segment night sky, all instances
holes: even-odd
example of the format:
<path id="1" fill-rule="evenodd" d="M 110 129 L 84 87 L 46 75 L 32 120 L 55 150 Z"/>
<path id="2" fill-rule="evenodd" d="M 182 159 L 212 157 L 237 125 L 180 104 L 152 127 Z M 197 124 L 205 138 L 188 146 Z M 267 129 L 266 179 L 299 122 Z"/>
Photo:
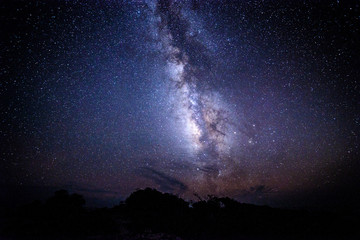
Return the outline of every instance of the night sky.
<path id="1" fill-rule="evenodd" d="M 360 109 L 360 1 L 254 1 L 177 1 L 173 0 L 103 1 L 8 1 L 1 1 L 0 96 L 0 137 L 1 141 L 0 180 L 4 198 L 12 189 L 27 188 L 66 188 L 92 198 L 107 200 L 124 198 L 138 188 L 151 187 L 176 194 L 186 199 L 196 199 L 195 194 L 202 197 L 207 195 L 228 196 L 243 202 L 287 207 L 301 203 L 306 206 L 359 207 L 360 171 L 359 157 Z"/>

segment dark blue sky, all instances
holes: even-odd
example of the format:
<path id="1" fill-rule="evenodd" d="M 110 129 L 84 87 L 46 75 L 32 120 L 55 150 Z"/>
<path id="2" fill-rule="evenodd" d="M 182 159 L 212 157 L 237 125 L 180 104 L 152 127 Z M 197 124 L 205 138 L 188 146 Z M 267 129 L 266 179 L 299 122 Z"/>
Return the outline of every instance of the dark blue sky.
<path id="1" fill-rule="evenodd" d="M 247 202 L 288 206 L 312 195 L 305 205 L 328 202 L 340 206 L 344 195 L 355 201 L 359 166 L 359 28 L 360 24 L 359 3 L 354 1 L 126 1 L 4 1 L 1 7 L 1 110 L 1 183 L 5 188 L 23 186 L 54 188 L 66 187 L 92 197 L 103 199 L 124 197 L 136 189 L 150 186 L 188 198 L 193 198 L 193 194 L 229 196 Z"/>

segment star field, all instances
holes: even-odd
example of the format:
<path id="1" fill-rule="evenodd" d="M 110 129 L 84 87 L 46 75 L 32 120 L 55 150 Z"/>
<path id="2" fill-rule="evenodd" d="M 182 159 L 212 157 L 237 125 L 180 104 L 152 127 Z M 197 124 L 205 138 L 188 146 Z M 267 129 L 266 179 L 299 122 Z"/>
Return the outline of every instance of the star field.
<path id="1" fill-rule="evenodd" d="M 359 34 L 360 20 L 359 3 L 355 1 L 132 1 L 95 1 L 4 1 L 1 7 L 1 64 L 0 68 L 1 124 L 1 185 L 15 185 L 67 187 L 100 198 L 126 196 L 137 188 L 153 187 L 192 199 L 194 193 L 204 196 L 208 194 L 233 197 L 241 201 L 271 204 L 318 193 L 324 198 L 335 191 L 350 195 L 358 185 L 355 181 L 358 177 L 360 115 L 359 78 Z"/>

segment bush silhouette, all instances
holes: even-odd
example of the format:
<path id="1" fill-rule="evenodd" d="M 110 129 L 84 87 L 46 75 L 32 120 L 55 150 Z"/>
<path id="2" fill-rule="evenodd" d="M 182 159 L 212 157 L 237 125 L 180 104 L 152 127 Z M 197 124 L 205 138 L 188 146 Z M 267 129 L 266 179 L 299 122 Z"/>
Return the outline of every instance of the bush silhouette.
<path id="1" fill-rule="evenodd" d="M 85 209 L 85 199 L 79 194 L 70 194 L 65 190 L 58 191 L 44 203 L 37 201 L 19 208 L 8 218 L 3 233 L 12 236 L 30 237 L 34 239 L 45 236 L 51 239 L 55 236 L 62 236 L 66 238 L 114 234 L 122 239 L 148 239 L 145 237 L 138 238 L 138 234 L 149 232 L 167 233 L 191 239 L 222 239 L 226 238 L 235 239 L 247 235 L 273 236 L 304 235 L 317 235 L 344 239 L 345 235 L 358 236 L 359 219 L 357 215 L 352 216 L 328 213 L 311 213 L 306 211 L 284 210 L 262 206 L 240 203 L 227 197 L 221 198 L 210 196 L 205 200 L 189 203 L 174 195 L 160 192 L 154 189 L 148 188 L 133 192 L 124 202 L 110 209 L 105 208 L 99 209 Z M 160 239 L 150 235 L 149 239 Z"/>
<path id="2" fill-rule="evenodd" d="M 109 216 L 105 216 L 94 211 L 91 213 L 84 208 L 85 202 L 84 198 L 78 194 L 70 194 L 66 190 L 62 190 L 55 192 L 54 196 L 47 200 L 44 205 L 40 201 L 36 201 L 31 204 L 26 205 L 17 209 L 11 218 L 9 219 L 8 226 L 5 230 L 7 233 L 26 236 L 51 235 L 83 235 L 108 232 L 114 231 L 115 225 Z"/>

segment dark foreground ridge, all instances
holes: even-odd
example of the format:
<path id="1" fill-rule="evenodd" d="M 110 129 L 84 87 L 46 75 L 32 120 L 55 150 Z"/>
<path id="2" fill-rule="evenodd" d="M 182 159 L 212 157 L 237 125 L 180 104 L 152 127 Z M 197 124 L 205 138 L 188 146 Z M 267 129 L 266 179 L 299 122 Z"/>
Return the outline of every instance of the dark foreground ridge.
<path id="1" fill-rule="evenodd" d="M 10 212 L 1 225 L 1 239 L 138 239 L 272 239 L 286 239 L 290 236 L 294 239 L 358 239 L 359 233 L 359 217 L 351 214 L 319 213 L 303 211 L 277 209 L 264 206 L 258 206 L 240 203 L 232 199 L 209 196 L 207 200 L 189 203 L 174 195 L 160 192 L 154 189 L 147 188 L 132 193 L 125 201 L 112 208 L 90 209 L 84 207 L 85 201 L 81 195 L 75 194 L 70 194 L 65 190 L 56 191 L 54 196 L 49 199 L 44 203 L 37 201 Z"/>

